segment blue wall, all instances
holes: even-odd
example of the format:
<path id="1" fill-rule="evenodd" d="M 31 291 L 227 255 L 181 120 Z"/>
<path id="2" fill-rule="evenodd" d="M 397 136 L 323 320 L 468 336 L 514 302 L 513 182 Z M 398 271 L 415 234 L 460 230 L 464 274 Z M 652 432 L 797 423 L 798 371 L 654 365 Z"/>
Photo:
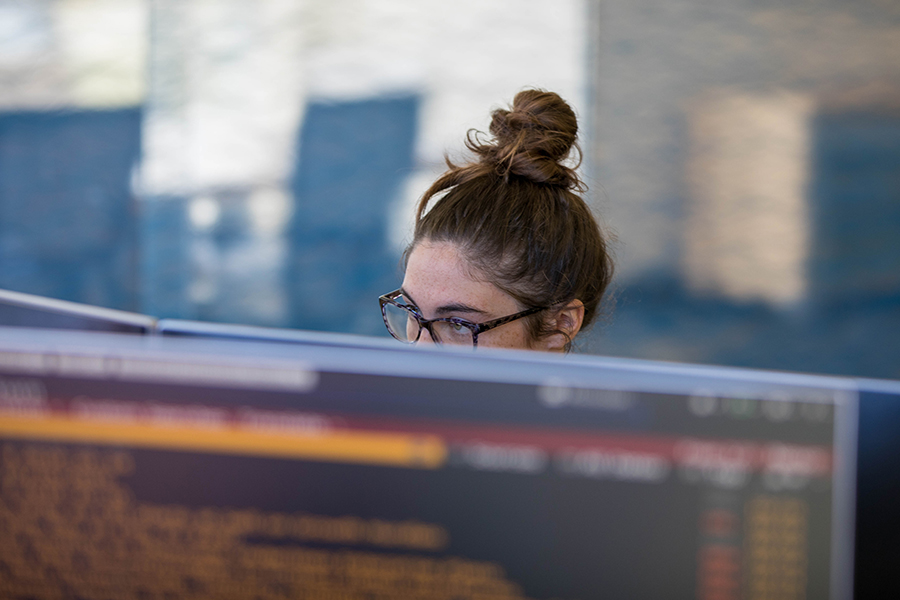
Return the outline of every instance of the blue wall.
<path id="1" fill-rule="evenodd" d="M 376 297 L 400 286 L 399 255 L 389 247 L 387 237 L 389 206 L 399 193 L 401 184 L 413 169 L 413 156 L 419 98 L 408 97 L 309 105 L 299 141 L 299 157 L 292 186 L 295 199 L 295 214 L 290 229 L 290 261 L 287 271 L 292 327 L 382 335 L 384 331 Z"/>
<path id="2" fill-rule="evenodd" d="M 138 309 L 135 229 L 136 225 L 135 204 L 130 188 L 132 169 L 139 157 L 141 134 L 141 111 L 135 108 L 109 111 L 18 112 L 0 114 L 0 287 L 110 307 L 133 310 Z"/>
<path id="3" fill-rule="evenodd" d="M 812 229 L 814 237 L 810 269 L 814 301 L 821 306 L 835 306 L 900 297 L 900 116 L 873 112 L 825 113 L 816 119 L 814 127 L 812 196 L 814 200 Z"/>

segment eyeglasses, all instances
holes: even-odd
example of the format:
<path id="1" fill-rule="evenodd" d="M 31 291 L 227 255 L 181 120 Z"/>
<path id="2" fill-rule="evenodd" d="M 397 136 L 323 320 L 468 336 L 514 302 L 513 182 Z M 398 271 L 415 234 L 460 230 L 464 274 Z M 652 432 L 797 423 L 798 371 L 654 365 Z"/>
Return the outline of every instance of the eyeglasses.
<path id="1" fill-rule="evenodd" d="M 384 295 L 379 300 L 384 322 L 390 334 L 399 341 L 410 344 L 416 343 L 420 338 L 423 329 L 427 330 L 433 341 L 438 344 L 459 345 L 477 347 L 478 335 L 486 331 L 546 309 L 546 307 L 536 307 L 511 315 L 481 323 L 475 323 L 456 317 L 425 319 L 414 304 L 407 301 L 400 289 Z"/>

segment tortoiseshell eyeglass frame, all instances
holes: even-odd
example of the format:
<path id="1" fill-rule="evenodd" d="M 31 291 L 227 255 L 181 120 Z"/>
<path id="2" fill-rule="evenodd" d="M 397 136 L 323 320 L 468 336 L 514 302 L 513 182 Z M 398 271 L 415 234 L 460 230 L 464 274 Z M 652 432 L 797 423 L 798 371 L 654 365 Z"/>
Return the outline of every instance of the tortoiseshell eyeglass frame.
<path id="1" fill-rule="evenodd" d="M 417 343 L 421 335 L 422 329 L 426 329 L 433 340 L 438 344 L 442 343 L 433 330 L 432 324 L 438 322 L 448 322 L 468 328 L 472 332 L 473 348 L 478 346 L 478 335 L 486 331 L 547 309 L 549 307 L 535 307 L 520 312 L 481 323 L 476 323 L 456 317 L 452 317 L 432 319 L 425 319 L 420 313 L 417 306 L 398 303 L 395 299 L 402 294 L 402 290 L 399 289 L 379 297 L 379 301 L 384 322 L 391 336 L 399 341 L 409 344 Z M 405 340 L 401 338 L 391 329 L 385 309 L 387 304 L 406 310 L 414 317 L 420 327 L 414 339 Z"/>

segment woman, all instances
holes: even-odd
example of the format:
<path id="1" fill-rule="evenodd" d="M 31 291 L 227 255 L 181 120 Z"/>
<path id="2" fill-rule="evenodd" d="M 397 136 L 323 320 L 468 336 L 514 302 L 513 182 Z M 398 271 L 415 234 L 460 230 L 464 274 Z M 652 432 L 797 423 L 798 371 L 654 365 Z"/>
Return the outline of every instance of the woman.
<path id="1" fill-rule="evenodd" d="M 426 191 L 418 205 L 413 239 L 405 254 L 406 268 L 402 288 L 380 298 L 385 323 L 392 336 L 404 342 L 456 344 L 568 352 L 575 336 L 593 322 L 614 269 L 605 238 L 585 201 L 577 194 L 585 190 L 574 169 L 563 163 L 576 143 L 577 119 L 570 106 L 555 93 L 527 89 L 516 95 L 510 110 L 494 110 L 490 127 L 493 140 L 484 141 L 470 131 L 465 145 L 477 156 L 473 163 L 457 166 L 448 161 L 449 169 Z"/>

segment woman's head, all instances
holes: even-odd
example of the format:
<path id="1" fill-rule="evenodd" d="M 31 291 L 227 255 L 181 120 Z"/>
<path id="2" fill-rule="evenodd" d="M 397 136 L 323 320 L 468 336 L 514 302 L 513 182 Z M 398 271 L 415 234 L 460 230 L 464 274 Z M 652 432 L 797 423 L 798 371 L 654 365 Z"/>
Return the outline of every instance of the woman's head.
<path id="1" fill-rule="evenodd" d="M 606 242 L 588 206 L 578 194 L 584 189 L 574 169 L 564 163 L 576 144 L 577 122 L 574 112 L 557 94 L 538 90 L 525 90 L 516 95 L 510 110 L 494 110 L 490 129 L 493 139 L 484 141 L 470 131 L 466 144 L 477 159 L 467 165 L 448 164 L 449 169 L 424 194 L 417 208 L 414 237 L 406 252 L 407 268 L 403 286 L 408 302 L 415 302 L 424 320 L 450 314 L 453 308 L 478 311 L 452 314 L 477 323 L 532 309 L 542 309 L 481 334 L 478 344 L 566 350 L 575 334 L 594 320 L 613 269 Z"/>

